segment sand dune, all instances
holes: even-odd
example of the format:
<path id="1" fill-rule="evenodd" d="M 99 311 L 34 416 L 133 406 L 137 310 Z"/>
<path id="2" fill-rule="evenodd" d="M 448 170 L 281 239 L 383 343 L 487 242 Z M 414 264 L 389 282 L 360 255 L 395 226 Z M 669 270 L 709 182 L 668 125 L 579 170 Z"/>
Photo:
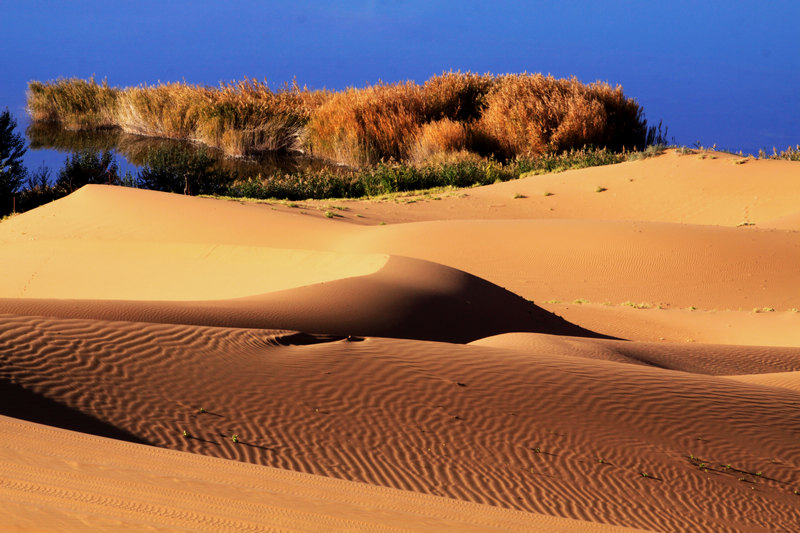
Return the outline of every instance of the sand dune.
<path id="1" fill-rule="evenodd" d="M 31 298 L 0 299 L 0 312 L 78 318 L 91 318 L 237 327 L 292 329 L 338 335 L 365 335 L 461 342 L 510 331 L 546 332 L 582 336 L 599 335 L 567 322 L 514 294 L 469 274 L 433 263 L 402 257 L 393 257 L 377 272 L 368 276 L 353 277 L 239 299 L 167 302 L 140 300 L 35 299 Z M 138 290 L 128 278 L 98 287 L 105 299 L 121 290 L 136 294 Z M 64 288 L 74 298 L 81 286 L 75 278 Z M 201 273 L 192 277 L 211 284 L 210 290 L 217 291 L 212 279 L 204 279 Z M 198 296 L 206 294 L 206 290 L 195 281 Z M 53 283 L 63 279 L 55 275 Z"/>
<path id="2" fill-rule="evenodd" d="M 740 381 L 774 387 L 785 388 L 800 392 L 800 372 L 795 371 L 791 372 L 782 372 L 747 375 L 730 376 L 733 378 Z"/>
<path id="3" fill-rule="evenodd" d="M 367 228 L 291 213 L 273 211 L 269 207 L 173 196 L 160 193 L 93 186 L 43 208 L 17 217 L 0 226 L 0 242 L 4 242 L 0 260 L 8 272 L 19 271 L 2 285 L 3 297 L 75 297 L 63 293 L 69 290 L 83 298 L 110 299 L 125 297 L 144 300 L 157 299 L 205 299 L 259 294 L 306 281 L 310 284 L 327 268 L 329 277 L 346 275 L 344 260 L 356 275 L 375 269 L 376 257 L 353 259 L 360 254 L 400 255 L 431 261 L 471 273 L 535 302 L 585 300 L 600 303 L 646 303 L 653 306 L 710 310 L 797 309 L 800 284 L 795 265 L 800 254 L 800 232 L 630 221 L 548 220 L 441 221 Z M 95 260 L 95 267 L 73 266 L 79 253 Z M 23 253 L 38 269 L 32 282 L 27 264 L 16 260 Z M 94 205 L 102 206 L 103 225 L 95 224 Z M 348 254 L 337 261 L 322 251 Z M 147 210 L 151 203 L 160 207 L 158 214 Z M 86 283 L 105 273 L 101 283 Z M 52 246 L 44 242 L 62 239 L 62 243 Z M 150 275 L 154 269 L 164 273 L 158 277 Z M 214 247 L 213 257 L 202 256 Z"/>
<path id="4" fill-rule="evenodd" d="M 603 531 L 625 526 L 655 531 L 795 531 L 800 520 L 800 415 L 800 285 L 799 166 L 793 162 L 747 160 L 716 152 L 683 156 L 673 151 L 657 158 L 521 180 L 409 199 L 253 204 L 94 185 L 0 224 L 0 416 L 0 447 L 0 521 L 12 528 L 202 530 L 270 527 L 283 530 L 438 530 Z"/>
<path id="5" fill-rule="evenodd" d="M 0 347 L 6 378 L 29 391 L 125 431 L 153 445 L 275 467 L 525 511 L 655 530 L 759 530 L 774 527 L 790 528 L 800 517 L 793 491 L 800 483 L 796 437 L 800 427 L 797 392 L 658 368 L 544 353 L 414 341 L 368 338 L 361 341 L 334 340 L 293 345 L 285 341 L 285 332 L 13 316 L 4 318 Z M 705 472 L 688 457 L 692 454 L 711 468 Z"/>
<path id="6" fill-rule="evenodd" d="M 111 242 L 209 243 L 215 245 L 265 246 L 275 248 L 325 250 L 327 243 L 359 229 L 338 220 L 321 219 L 304 215 L 300 211 L 292 212 L 274 211 L 267 205 L 192 197 L 129 188 L 88 185 L 67 197 L 5 221 L 0 227 L 0 242 L 20 242 L 46 239 L 69 241 L 89 240 Z"/>
<path id="7" fill-rule="evenodd" d="M 775 160 L 756 160 L 713 151 L 682 155 L 670 149 L 665 155 L 650 159 L 530 177 L 498 184 L 461 190 L 416 194 L 369 203 L 345 200 L 303 202 L 309 214 L 321 214 L 320 210 L 331 204 L 347 207 L 349 211 L 342 214 L 357 223 L 391 223 L 441 220 L 538 219 L 560 219 L 648 221 L 702 225 L 737 226 L 745 222 L 760 228 L 800 229 L 797 223 L 800 211 L 795 200 L 800 194 L 800 173 L 795 162 Z M 599 186 L 607 189 L 601 193 L 596 192 Z"/>
<path id="8" fill-rule="evenodd" d="M 800 347 L 746 346 L 634 342 L 616 340 L 577 338 L 568 336 L 527 333 L 510 333 L 479 339 L 469 344 L 507 349 L 529 353 L 546 353 L 553 356 L 581 357 L 641 365 L 706 375 L 725 376 L 744 374 L 794 373 L 800 370 Z"/>
<path id="9" fill-rule="evenodd" d="M 569 321 L 614 337 L 651 342 L 663 342 L 721 344 L 760 346 L 800 346 L 800 313 L 795 311 L 765 312 L 760 307 L 754 310 L 734 311 L 678 309 L 674 308 L 666 309 L 639 309 L 626 305 L 609 306 L 604 304 L 562 302 L 558 303 L 544 302 L 541 306 L 563 317 Z"/>
<path id="10" fill-rule="evenodd" d="M 303 531 L 539 531 L 544 533 L 569 531 L 632 532 L 636 530 L 519 512 L 460 501 L 271 468 L 149 447 L 51 428 L 0 416 L 0 493 L 3 503 L 0 513 L 4 531 L 129 531 L 162 530 L 177 531 L 266 530 Z M 19 457 L 25 457 L 27 465 L 20 464 Z"/>
<path id="11" fill-rule="evenodd" d="M 800 232 L 774 231 L 644 222 L 580 220 L 495 220 L 491 221 L 447 221 L 416 223 L 373 228 L 352 239 L 346 249 L 394 254 L 427 259 L 473 273 L 532 300 L 572 300 L 582 298 L 597 302 L 621 303 L 628 301 L 707 309 L 748 309 L 766 307 L 784 310 L 798 306 L 800 279 L 797 275 L 797 261 L 800 256 Z"/>
<path id="12" fill-rule="evenodd" d="M 38 240 L 4 244 L 1 267 L 5 275 L 4 296 L 26 298 L 141 300 L 182 301 L 237 298 L 371 274 L 380 270 L 390 258 L 382 254 L 356 254 L 246 246 L 164 242 L 141 242 L 74 240 Z M 25 256 L 26 262 L 14 260 Z"/>

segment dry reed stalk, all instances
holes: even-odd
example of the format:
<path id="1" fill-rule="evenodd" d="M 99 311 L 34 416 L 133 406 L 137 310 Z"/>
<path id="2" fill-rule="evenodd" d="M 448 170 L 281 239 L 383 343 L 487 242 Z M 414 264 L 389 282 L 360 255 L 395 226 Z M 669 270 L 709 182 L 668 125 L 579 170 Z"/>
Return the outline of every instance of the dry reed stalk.
<path id="1" fill-rule="evenodd" d="M 586 145 L 616 147 L 624 144 L 620 136 L 629 127 L 638 124 L 641 118 L 641 110 L 636 102 L 625 98 L 620 87 L 612 88 L 607 83 L 584 84 L 575 79 L 556 79 L 551 76 L 521 74 L 500 76 L 486 98 L 486 109 L 481 118 L 479 126 L 486 134 L 494 139 L 506 157 L 534 156 L 547 152 L 558 152 Z M 616 126 L 616 121 L 624 121 L 626 128 Z"/>
<path id="2" fill-rule="evenodd" d="M 27 106 L 28 112 L 34 121 L 60 122 L 66 129 L 78 130 L 83 129 L 96 129 L 114 126 L 114 116 L 119 90 L 108 86 L 105 81 L 98 85 L 93 78 L 86 80 L 71 78 L 45 83 L 33 81 L 29 84 L 27 94 Z"/>
<path id="3" fill-rule="evenodd" d="M 116 123 L 126 132 L 136 134 L 176 139 L 195 139 L 195 133 L 201 110 L 210 96 L 209 90 L 201 87 L 178 83 L 172 83 L 156 86 L 145 86 L 125 89 L 120 96 L 116 116 Z"/>
<path id="4" fill-rule="evenodd" d="M 456 153 L 465 151 L 468 144 L 468 136 L 465 124 L 447 118 L 425 124 L 418 131 L 408 157 L 413 164 L 424 164 L 434 156 L 442 158 L 441 154 Z"/>
<path id="5" fill-rule="evenodd" d="M 314 112 L 308 125 L 310 142 L 316 155 L 329 158 L 349 165 L 358 166 L 374 164 L 383 159 L 406 160 L 410 143 L 423 123 L 424 115 L 424 100 L 420 87 L 412 82 L 391 84 L 380 84 L 362 89 L 349 89 L 333 95 Z"/>

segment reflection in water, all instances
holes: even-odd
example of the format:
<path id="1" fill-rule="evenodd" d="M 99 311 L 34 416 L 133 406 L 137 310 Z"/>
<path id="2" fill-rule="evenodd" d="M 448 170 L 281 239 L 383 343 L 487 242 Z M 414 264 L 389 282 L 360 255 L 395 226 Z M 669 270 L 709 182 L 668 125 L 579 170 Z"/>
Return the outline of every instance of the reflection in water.
<path id="1" fill-rule="evenodd" d="M 72 131 L 64 129 L 55 123 L 33 122 L 26 130 L 31 149 L 52 149 L 70 153 L 86 151 L 98 153 L 109 150 L 121 155 L 130 163 L 140 168 L 152 166 L 152 158 L 157 158 L 162 169 L 168 160 L 184 161 L 198 158 L 202 160 L 209 159 L 207 170 L 214 173 L 217 185 L 223 182 L 231 183 L 235 180 L 286 174 L 313 173 L 325 170 L 329 172 L 339 168 L 319 159 L 274 153 L 265 153 L 256 158 L 237 158 L 225 157 L 222 151 L 186 141 L 150 137 L 128 134 L 117 128 L 104 129 L 92 131 Z M 181 184 L 175 192 L 184 192 L 183 178 Z M 191 189 L 192 194 L 203 194 L 196 188 Z M 160 190 L 171 190 L 170 186 Z M 175 156 L 164 155 L 173 152 Z M 143 182 L 142 187 L 149 186 Z"/>

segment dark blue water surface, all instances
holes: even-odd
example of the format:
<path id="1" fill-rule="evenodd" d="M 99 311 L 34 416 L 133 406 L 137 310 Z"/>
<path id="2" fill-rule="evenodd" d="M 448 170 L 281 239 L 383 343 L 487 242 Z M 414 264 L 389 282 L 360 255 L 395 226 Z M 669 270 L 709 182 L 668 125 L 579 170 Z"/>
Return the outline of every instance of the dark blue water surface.
<path id="1" fill-rule="evenodd" d="M 95 76 L 119 87 L 170 80 L 212 85 L 249 76 L 279 84 L 293 79 L 312 88 L 339 89 L 383 81 L 422 80 L 446 70 L 485 72 L 544 72 L 560 77 L 575 76 L 586 82 L 601 80 L 620 85 L 641 103 L 651 123 L 662 119 L 679 145 L 700 144 L 748 153 L 800 143 L 800 2 L 689 1 L 655 2 L 605 1 L 588 2 L 368 1 L 334 2 L 310 1 L 276 2 L 234 1 L 109 2 L 92 0 L 67 2 L 31 0 L 0 3 L 0 107 L 8 107 L 25 128 L 25 92 L 28 80 Z M 25 159 L 31 169 L 43 164 L 55 169 L 62 165 L 66 154 L 52 150 L 30 150 Z"/>

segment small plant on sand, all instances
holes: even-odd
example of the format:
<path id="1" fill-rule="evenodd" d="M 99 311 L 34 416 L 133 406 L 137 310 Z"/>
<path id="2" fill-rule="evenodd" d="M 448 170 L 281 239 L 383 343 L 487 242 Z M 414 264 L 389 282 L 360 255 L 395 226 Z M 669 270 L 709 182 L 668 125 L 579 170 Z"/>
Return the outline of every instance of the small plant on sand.
<path id="1" fill-rule="evenodd" d="M 549 191 L 546 191 L 542 194 L 546 197 L 552 196 L 555 194 Z"/>
<path id="2" fill-rule="evenodd" d="M 325 213 L 325 217 L 328 218 L 334 218 L 336 215 L 331 211 L 326 211 Z"/>
<path id="3" fill-rule="evenodd" d="M 573 300 L 573 304 L 580 304 L 578 305 L 587 304 L 591 302 L 587 299 L 583 298 L 580 298 Z"/>
<path id="4" fill-rule="evenodd" d="M 203 407 L 201 407 L 198 409 L 198 413 L 200 414 L 203 414 L 207 412 Z"/>
<path id="5" fill-rule="evenodd" d="M 627 157 L 627 161 L 634 161 L 654 157 L 663 154 L 666 150 L 668 146 L 664 143 L 657 144 L 652 144 L 648 146 L 642 151 L 638 151 L 630 152 Z M 666 136 L 666 130 L 663 135 Z"/>
<path id="6" fill-rule="evenodd" d="M 650 478 L 651 476 L 651 475 L 645 472 L 640 472 L 640 475 L 644 478 Z"/>
<path id="7" fill-rule="evenodd" d="M 233 434 L 231 438 L 232 442 L 237 443 L 239 442 L 239 435 L 237 434 Z"/>
<path id="8" fill-rule="evenodd" d="M 595 191 L 595 192 L 599 193 L 607 191 L 608 189 L 604 187 L 600 186 L 598 186 Z"/>
<path id="9" fill-rule="evenodd" d="M 514 194 L 513 199 L 523 199 L 528 197 L 523 194 L 518 193 Z"/>
<path id="10" fill-rule="evenodd" d="M 630 301 L 626 301 L 621 305 L 631 307 L 637 309 L 649 309 L 653 306 L 650 304 L 645 302 L 639 303 L 635 303 Z"/>
<path id="11" fill-rule="evenodd" d="M 183 430 L 182 433 L 183 437 L 186 438 L 191 438 L 191 435 L 187 430 Z"/>

